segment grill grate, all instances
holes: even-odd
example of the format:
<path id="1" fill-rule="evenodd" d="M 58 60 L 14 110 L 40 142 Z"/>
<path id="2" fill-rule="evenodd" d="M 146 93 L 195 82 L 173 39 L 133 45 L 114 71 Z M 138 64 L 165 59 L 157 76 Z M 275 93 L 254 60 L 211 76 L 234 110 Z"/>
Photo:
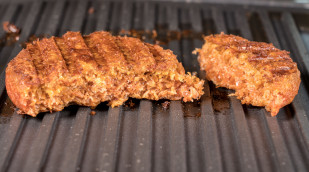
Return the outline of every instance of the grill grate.
<path id="1" fill-rule="evenodd" d="M 300 16 L 309 16 L 305 8 L 274 7 L 246 5 L 209 4 L 205 3 L 195 4 L 163 2 L 113 2 L 83 1 L 48 1 L 14 4 L 0 4 L 0 21 L 10 21 L 22 28 L 20 40 L 12 46 L 0 47 L 0 94 L 0 171 L 178 171 L 309 171 L 309 120 L 307 116 L 309 99 L 309 59 L 308 50 L 309 46 L 308 31 L 298 20 Z M 51 114 L 41 114 L 36 118 L 19 115 L 11 108 L 12 104 L 6 94 L 4 80 L 4 70 L 6 65 L 21 49 L 20 43 L 25 42 L 33 34 L 38 35 L 42 34 L 59 36 L 70 30 L 88 34 L 96 30 L 108 30 L 114 33 L 132 29 L 149 31 L 142 33 L 146 42 L 155 43 L 150 34 L 152 30 L 156 30 L 159 38 L 172 38 L 161 45 L 172 50 L 183 64 L 186 70 L 192 72 L 196 71 L 201 78 L 205 78 L 205 73 L 200 71 L 196 56 L 191 54 L 195 47 L 201 47 L 203 42 L 199 36 L 222 32 L 240 35 L 251 40 L 271 42 L 277 47 L 291 51 L 292 58 L 297 62 L 302 74 L 302 81 L 299 92 L 292 104 L 282 109 L 276 117 L 271 117 L 265 109 L 243 105 L 234 97 L 228 97 L 229 90 L 217 88 L 210 82 L 205 83 L 205 94 L 199 102 L 187 103 L 173 100 L 167 109 L 162 108 L 162 101 L 132 100 L 135 104 L 132 108 L 124 106 L 111 109 L 103 102 L 96 109 L 96 115 L 90 116 L 91 109 L 86 107 L 71 106 L 62 111 Z M 88 8 L 94 8 L 94 14 L 88 12 Z M 5 36 L 4 31 L 0 29 L 0 35 Z"/>

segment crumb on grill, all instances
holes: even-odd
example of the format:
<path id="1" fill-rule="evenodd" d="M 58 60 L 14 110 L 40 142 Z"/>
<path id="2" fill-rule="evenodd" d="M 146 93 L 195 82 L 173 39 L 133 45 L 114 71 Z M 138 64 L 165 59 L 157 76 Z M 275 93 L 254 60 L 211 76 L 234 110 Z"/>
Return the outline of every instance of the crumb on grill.
<path id="1" fill-rule="evenodd" d="M 161 104 L 163 108 L 164 110 L 165 108 L 165 110 L 169 108 L 170 102 L 171 101 L 165 101 L 162 103 Z"/>
<path id="2" fill-rule="evenodd" d="M 94 116 L 96 113 L 96 112 L 92 110 L 90 114 L 90 115 Z"/>
<path id="3" fill-rule="evenodd" d="M 9 33 L 20 33 L 20 29 L 18 27 L 11 23 L 7 21 L 6 21 L 4 22 L 3 23 L 3 27 L 4 31 L 8 32 Z"/>

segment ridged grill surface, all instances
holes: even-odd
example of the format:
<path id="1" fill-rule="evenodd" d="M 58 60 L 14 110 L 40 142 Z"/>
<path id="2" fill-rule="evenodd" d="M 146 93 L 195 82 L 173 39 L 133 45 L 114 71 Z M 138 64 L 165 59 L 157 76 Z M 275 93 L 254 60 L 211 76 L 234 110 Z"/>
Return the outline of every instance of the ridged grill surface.
<path id="1" fill-rule="evenodd" d="M 309 171 L 309 165 L 309 93 L 309 47 L 308 20 L 303 24 L 299 18 L 308 19 L 309 13 L 305 8 L 281 8 L 261 6 L 246 6 L 222 4 L 155 2 L 112 2 L 80 1 L 42 1 L 27 3 L 0 4 L 0 22 L 10 21 L 22 29 L 19 41 L 13 45 L 0 47 L 0 114 L 0 171 L 178 171 Z M 270 42 L 279 48 L 291 51 L 291 56 L 297 63 L 302 75 L 302 81 L 299 93 L 291 104 L 282 109 L 276 117 L 271 117 L 265 109 L 241 104 L 235 97 L 229 97 L 230 90 L 215 87 L 211 82 L 205 82 L 205 94 L 200 101 L 189 103 L 178 101 L 171 101 L 168 108 L 161 107 L 164 101 L 130 100 L 134 105 L 126 105 L 111 109 L 103 102 L 95 109 L 96 115 L 90 115 L 91 109 L 87 107 L 71 106 L 60 112 L 41 114 L 36 118 L 18 115 L 6 94 L 4 73 L 6 65 L 22 49 L 20 44 L 28 40 L 31 35 L 49 35 L 60 36 L 70 30 L 88 34 L 97 30 L 109 30 L 115 35 L 130 32 L 145 38 L 145 42 L 154 43 L 152 30 L 156 30 L 157 40 L 165 48 L 171 49 L 178 57 L 187 71 L 196 72 L 200 78 L 205 78 L 205 73 L 200 71 L 196 56 L 192 54 L 193 50 L 202 46 L 203 42 L 200 36 L 222 32 L 240 35 L 250 40 Z M 5 37 L 5 32 L 0 28 L 0 35 Z"/>

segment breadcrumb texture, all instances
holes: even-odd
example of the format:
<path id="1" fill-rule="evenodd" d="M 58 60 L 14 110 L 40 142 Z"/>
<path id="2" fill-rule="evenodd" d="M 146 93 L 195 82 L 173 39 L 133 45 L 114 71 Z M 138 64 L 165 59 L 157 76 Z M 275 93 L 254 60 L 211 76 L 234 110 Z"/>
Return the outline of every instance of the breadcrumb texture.
<path id="1" fill-rule="evenodd" d="M 204 81 L 190 74 L 186 74 L 184 68 L 177 60 L 176 56 L 169 50 L 165 50 L 159 46 L 145 43 L 136 38 L 112 36 L 109 32 L 99 31 L 83 37 L 79 32 L 68 32 L 61 37 L 53 37 L 35 41 L 22 50 L 8 65 L 6 69 L 6 87 L 8 95 L 14 104 L 20 109 L 20 113 L 35 116 L 40 112 L 53 111 L 60 111 L 65 107 L 72 104 L 95 107 L 101 102 L 108 101 L 112 107 L 122 105 L 129 97 L 141 99 L 160 100 L 158 99 L 182 100 L 185 102 L 200 98 L 203 93 L 203 85 Z"/>
<path id="2" fill-rule="evenodd" d="M 298 91 L 301 80 L 300 79 L 300 72 L 297 68 L 297 64 L 293 62 L 289 55 L 289 52 L 277 49 L 271 44 L 260 42 L 255 42 L 233 35 L 227 35 L 222 33 L 220 34 L 207 36 L 204 38 L 206 42 L 201 49 L 197 50 L 199 54 L 198 60 L 201 66 L 201 70 L 205 70 L 207 79 L 213 81 L 217 87 L 224 87 L 235 90 L 235 95 L 244 104 L 250 104 L 256 106 L 265 106 L 267 111 L 270 111 L 272 116 L 276 115 L 282 107 L 292 102 Z"/>

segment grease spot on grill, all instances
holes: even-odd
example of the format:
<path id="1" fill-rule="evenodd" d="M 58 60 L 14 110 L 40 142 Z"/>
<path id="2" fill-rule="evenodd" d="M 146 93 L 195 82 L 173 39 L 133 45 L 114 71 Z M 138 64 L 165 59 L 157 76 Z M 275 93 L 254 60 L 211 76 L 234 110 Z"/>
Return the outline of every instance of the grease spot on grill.
<path id="1" fill-rule="evenodd" d="M 7 97 L 7 96 L 1 100 L 0 113 L 0 124 L 4 124 L 9 123 L 9 121 L 15 110 L 15 107 L 11 100 Z"/>
<path id="2" fill-rule="evenodd" d="M 201 112 L 200 105 L 201 104 L 200 100 L 195 100 L 192 102 L 186 102 L 182 104 L 183 106 L 184 113 L 184 117 L 199 117 L 201 116 Z"/>
<path id="3" fill-rule="evenodd" d="M 212 103 L 214 111 L 217 112 L 226 112 L 230 107 L 229 99 L 228 94 L 225 89 L 217 88 L 219 89 L 214 89 L 212 93 L 213 95 Z"/>

